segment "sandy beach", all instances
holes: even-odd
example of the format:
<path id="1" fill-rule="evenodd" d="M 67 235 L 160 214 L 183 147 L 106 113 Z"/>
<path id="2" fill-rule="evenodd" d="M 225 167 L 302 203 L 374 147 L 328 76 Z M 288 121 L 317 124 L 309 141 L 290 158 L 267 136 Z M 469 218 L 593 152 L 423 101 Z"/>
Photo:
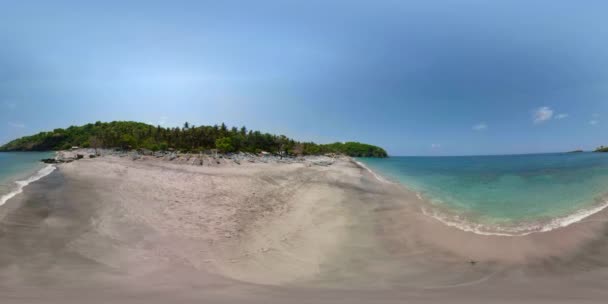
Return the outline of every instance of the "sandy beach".
<path id="1" fill-rule="evenodd" d="M 603 303 L 608 295 L 608 238 L 607 213 L 603 211 L 575 224 L 548 232 L 512 237 L 480 235 L 450 227 L 421 213 L 425 202 L 401 186 L 383 181 L 348 158 L 337 159 L 329 166 L 307 162 L 285 163 L 229 163 L 201 166 L 148 158 L 133 160 L 127 157 L 106 156 L 57 165 L 57 170 L 25 188 L 23 193 L 8 201 L 0 210 L 0 297 L 3 303 L 314 303 L 506 303 L 515 302 L 542 303 Z"/>

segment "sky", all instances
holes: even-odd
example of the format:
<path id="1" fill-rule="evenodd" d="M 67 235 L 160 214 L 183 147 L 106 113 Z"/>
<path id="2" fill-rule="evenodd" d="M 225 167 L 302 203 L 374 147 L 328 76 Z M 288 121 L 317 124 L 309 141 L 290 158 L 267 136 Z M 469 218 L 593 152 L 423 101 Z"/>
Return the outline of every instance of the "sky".
<path id="1" fill-rule="evenodd" d="M 383 146 L 391 155 L 464 155 L 554 152 L 608 145 L 608 3 L 604 1 L 342 1 L 97 1 L 0 1 L 0 144 L 23 135 L 97 121 L 130 120 L 175 127 L 187 121 L 197 126 L 221 123 L 285 135 L 298 140 L 322 142 L 359 141 Z"/>

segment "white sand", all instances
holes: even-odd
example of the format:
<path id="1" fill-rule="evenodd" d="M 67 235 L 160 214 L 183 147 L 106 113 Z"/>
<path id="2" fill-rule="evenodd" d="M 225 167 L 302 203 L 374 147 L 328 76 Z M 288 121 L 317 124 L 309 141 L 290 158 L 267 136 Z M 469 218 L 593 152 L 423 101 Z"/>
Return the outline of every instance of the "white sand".
<path id="1" fill-rule="evenodd" d="M 311 166 L 304 163 L 286 164 L 245 163 L 203 167 L 150 159 L 138 160 L 108 156 L 62 164 L 54 174 L 25 188 L 25 193 L 6 204 L 0 211 L 0 297 L 3 303 L 224 303 L 246 302 L 261 303 L 348 303 L 423 302 L 476 303 L 525 301 L 531 303 L 583 301 L 602 303 L 608 294 L 608 243 L 605 236 L 605 213 L 600 212 L 582 223 L 549 232 L 520 237 L 482 236 L 452 228 L 420 213 L 420 198 L 396 185 L 383 183 L 351 161 L 340 160 L 330 166 Z"/>

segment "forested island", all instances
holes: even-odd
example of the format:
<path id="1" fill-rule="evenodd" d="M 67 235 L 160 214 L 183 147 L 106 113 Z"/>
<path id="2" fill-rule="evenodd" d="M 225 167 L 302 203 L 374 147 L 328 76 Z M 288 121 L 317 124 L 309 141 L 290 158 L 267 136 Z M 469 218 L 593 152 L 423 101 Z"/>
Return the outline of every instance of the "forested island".
<path id="1" fill-rule="evenodd" d="M 0 147 L 0 151 L 38 151 L 61 150 L 69 149 L 74 146 L 85 148 L 117 148 L 126 150 L 139 149 L 147 149 L 153 151 L 175 150 L 185 152 L 203 152 L 215 149 L 223 153 L 240 152 L 259 153 L 263 151 L 271 153 L 293 155 L 314 155 L 330 153 L 336 153 L 356 157 L 388 157 L 387 152 L 379 147 L 357 142 L 339 142 L 328 144 L 318 144 L 311 142 L 299 142 L 282 135 L 276 135 L 249 130 L 245 127 L 235 127 L 229 128 L 225 124 L 209 126 L 195 126 L 186 122 L 182 127 L 166 128 L 138 122 L 126 121 L 114 121 L 109 123 L 101 122 L 79 126 L 72 126 L 66 129 L 58 129 L 16 139 Z"/>
<path id="2" fill-rule="evenodd" d="M 608 147 L 602 146 L 599 147 L 595 149 L 597 150 L 594 150 L 594 152 L 608 152 Z"/>

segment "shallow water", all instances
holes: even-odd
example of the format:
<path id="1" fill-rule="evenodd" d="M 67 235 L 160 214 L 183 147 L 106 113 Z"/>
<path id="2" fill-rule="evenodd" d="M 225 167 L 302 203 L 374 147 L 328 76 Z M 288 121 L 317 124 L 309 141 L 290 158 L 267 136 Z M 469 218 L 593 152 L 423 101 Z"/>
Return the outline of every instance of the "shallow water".
<path id="1" fill-rule="evenodd" d="M 373 170 L 390 179 L 404 184 L 408 188 L 418 192 L 431 203 L 428 213 L 455 226 L 468 224 L 468 230 L 479 230 L 517 232 L 542 231 L 572 223 L 602 209 L 607 204 L 604 197 L 608 191 L 608 154 L 596 153 L 558 153 L 548 154 L 491 156 L 437 157 L 393 157 L 385 159 L 363 158 L 357 159 Z"/>
<path id="2" fill-rule="evenodd" d="M 50 172 L 51 168 L 40 161 L 41 159 L 50 157 L 54 154 L 51 152 L 0 152 L 0 205 L 4 204 L 8 199 L 21 190 L 24 186 Z"/>

